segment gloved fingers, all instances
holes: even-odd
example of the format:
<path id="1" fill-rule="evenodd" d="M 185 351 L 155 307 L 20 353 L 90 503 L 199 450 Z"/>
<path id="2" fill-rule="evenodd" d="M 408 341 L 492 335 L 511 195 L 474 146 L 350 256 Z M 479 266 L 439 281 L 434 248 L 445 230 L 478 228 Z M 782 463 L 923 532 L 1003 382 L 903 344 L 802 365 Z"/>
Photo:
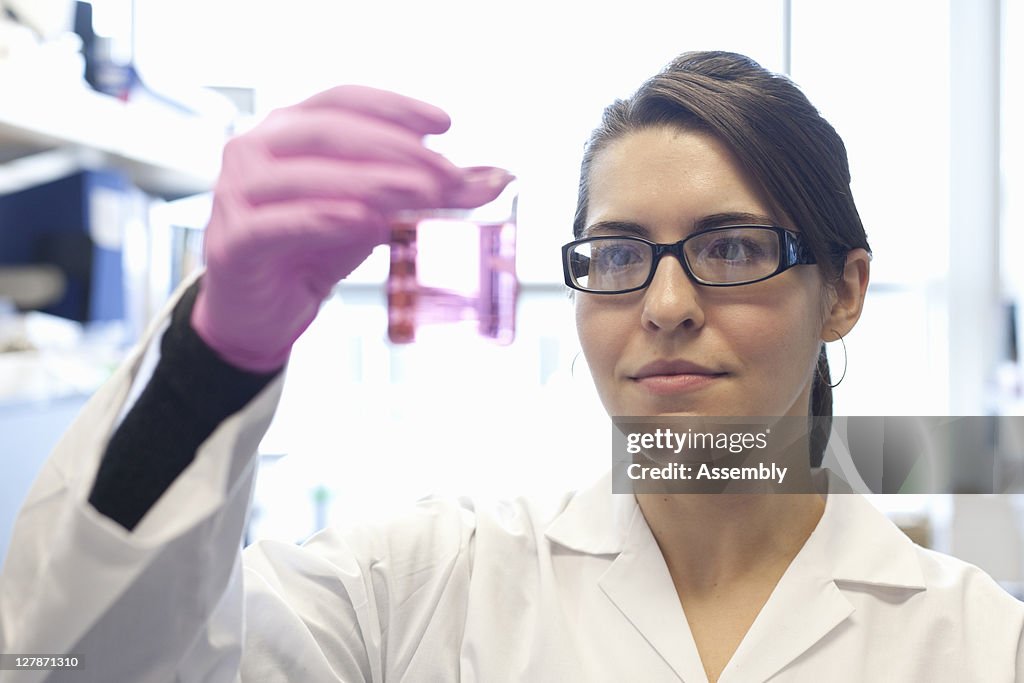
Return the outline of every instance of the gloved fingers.
<path id="1" fill-rule="evenodd" d="M 441 206 L 444 184 L 438 176 L 416 167 L 390 164 L 328 160 L 314 157 L 303 157 L 277 161 L 267 172 L 251 175 L 241 189 L 248 203 L 255 206 L 300 199 L 326 199 L 362 201 L 382 211 Z"/>
<path id="2" fill-rule="evenodd" d="M 358 112 L 371 117 L 390 121 L 422 135 L 444 133 L 450 126 L 451 122 L 449 116 L 439 108 L 419 100 L 392 92 L 358 85 L 342 85 L 327 90 L 312 96 L 296 106 L 304 109 L 323 108 L 340 108 Z"/>
<path id="3" fill-rule="evenodd" d="M 479 166 L 462 169 L 462 182 L 458 185 L 445 191 L 441 201 L 443 206 L 447 208 L 474 208 L 485 204 L 497 198 L 508 184 L 513 180 L 514 176 L 505 170 L 497 167 Z"/>
<path id="4" fill-rule="evenodd" d="M 366 257 L 374 247 L 387 241 L 390 235 L 388 223 L 381 213 L 359 201 L 343 200 L 297 200 L 270 205 L 253 214 L 248 221 L 247 255 L 260 254 L 285 260 L 294 264 L 327 263 L 328 276 L 340 280 Z"/>
<path id="5" fill-rule="evenodd" d="M 458 184 L 463 172 L 442 155 L 425 147 L 421 136 L 390 122 L 371 118 L 359 113 L 318 109 L 309 111 L 290 112 L 263 134 L 266 147 L 274 157 L 281 158 L 297 156 L 322 156 L 353 160 L 394 162 L 418 164 L 443 175 L 452 184 Z"/>

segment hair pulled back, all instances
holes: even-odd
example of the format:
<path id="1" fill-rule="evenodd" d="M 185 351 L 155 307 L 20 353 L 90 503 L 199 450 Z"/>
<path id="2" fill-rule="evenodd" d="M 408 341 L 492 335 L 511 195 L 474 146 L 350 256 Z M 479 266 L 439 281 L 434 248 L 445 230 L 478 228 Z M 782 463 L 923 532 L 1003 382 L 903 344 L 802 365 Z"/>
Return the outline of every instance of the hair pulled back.
<path id="1" fill-rule="evenodd" d="M 790 79 L 767 70 L 746 56 L 725 52 L 687 52 L 644 83 L 629 99 L 617 100 L 605 109 L 600 125 L 593 132 L 584 151 L 573 234 L 578 238 L 585 227 L 588 209 L 590 169 L 596 155 L 610 143 L 634 131 L 663 126 L 702 131 L 715 136 L 727 146 L 763 191 L 771 210 L 781 223 L 798 230 L 816 259 L 827 286 L 841 276 L 847 252 L 860 247 L 870 252 L 864 228 L 850 190 L 850 173 L 845 145 L 837 133 Z M 829 366 L 823 342 L 820 348 L 809 408 L 811 419 L 810 458 L 812 466 L 820 466 L 831 428 L 832 392 Z"/>

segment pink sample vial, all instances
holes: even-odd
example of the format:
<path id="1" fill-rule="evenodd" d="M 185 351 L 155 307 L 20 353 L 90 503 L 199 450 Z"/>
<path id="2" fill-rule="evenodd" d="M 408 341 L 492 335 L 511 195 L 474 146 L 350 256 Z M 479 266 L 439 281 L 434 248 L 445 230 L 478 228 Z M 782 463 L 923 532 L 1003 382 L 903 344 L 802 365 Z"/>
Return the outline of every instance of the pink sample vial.
<path id="1" fill-rule="evenodd" d="M 388 338 L 392 343 L 405 344 L 415 341 L 418 330 L 435 325 L 460 326 L 474 331 L 480 336 L 500 344 L 510 344 L 514 338 L 518 282 L 515 271 L 516 190 L 513 182 L 491 203 L 475 209 L 453 209 L 401 212 L 392 221 L 390 248 L 390 268 L 387 286 L 388 316 Z"/>

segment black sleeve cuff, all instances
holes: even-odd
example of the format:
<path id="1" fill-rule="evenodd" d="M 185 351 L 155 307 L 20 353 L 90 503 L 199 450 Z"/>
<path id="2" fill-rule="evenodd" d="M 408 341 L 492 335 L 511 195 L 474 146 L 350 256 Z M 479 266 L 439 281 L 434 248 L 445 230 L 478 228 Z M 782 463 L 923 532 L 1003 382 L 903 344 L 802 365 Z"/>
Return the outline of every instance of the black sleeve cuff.
<path id="1" fill-rule="evenodd" d="M 192 461 L 199 447 L 224 420 L 241 409 L 281 371 L 254 373 L 239 369 L 225 362 L 196 334 L 190 323 L 191 312 L 200 286 L 198 281 L 184 295 L 175 308 L 170 325 L 161 341 L 161 356 L 153 375 L 140 396 L 112 437 L 103 456 L 89 500 L 99 512 L 131 530 Z"/>

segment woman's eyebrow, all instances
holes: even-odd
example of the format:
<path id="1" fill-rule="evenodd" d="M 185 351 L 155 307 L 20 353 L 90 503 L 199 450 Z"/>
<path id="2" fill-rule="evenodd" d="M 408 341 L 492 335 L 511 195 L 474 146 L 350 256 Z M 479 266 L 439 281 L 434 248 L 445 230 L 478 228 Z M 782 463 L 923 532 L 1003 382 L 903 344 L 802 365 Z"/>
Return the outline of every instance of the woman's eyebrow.
<path id="1" fill-rule="evenodd" d="M 743 212 L 725 212 L 709 215 L 698 219 L 694 224 L 694 231 L 697 232 L 711 228 L 729 225 L 766 225 L 771 226 L 776 224 L 775 220 L 768 215 Z"/>
<path id="2" fill-rule="evenodd" d="M 583 231 L 582 237 L 586 237 L 591 236 L 596 233 L 605 233 L 628 234 L 650 239 L 650 231 L 642 225 L 634 222 L 610 220 L 612 221 L 601 221 L 587 226 Z"/>
<path id="3" fill-rule="evenodd" d="M 768 215 L 745 212 L 723 212 L 702 217 L 694 222 L 693 232 L 698 232 L 716 227 L 731 225 L 775 225 L 776 221 Z M 633 235 L 651 240 L 651 233 L 644 225 L 631 221 L 610 220 L 597 222 L 588 226 L 583 230 L 582 237 L 608 233 Z"/>

